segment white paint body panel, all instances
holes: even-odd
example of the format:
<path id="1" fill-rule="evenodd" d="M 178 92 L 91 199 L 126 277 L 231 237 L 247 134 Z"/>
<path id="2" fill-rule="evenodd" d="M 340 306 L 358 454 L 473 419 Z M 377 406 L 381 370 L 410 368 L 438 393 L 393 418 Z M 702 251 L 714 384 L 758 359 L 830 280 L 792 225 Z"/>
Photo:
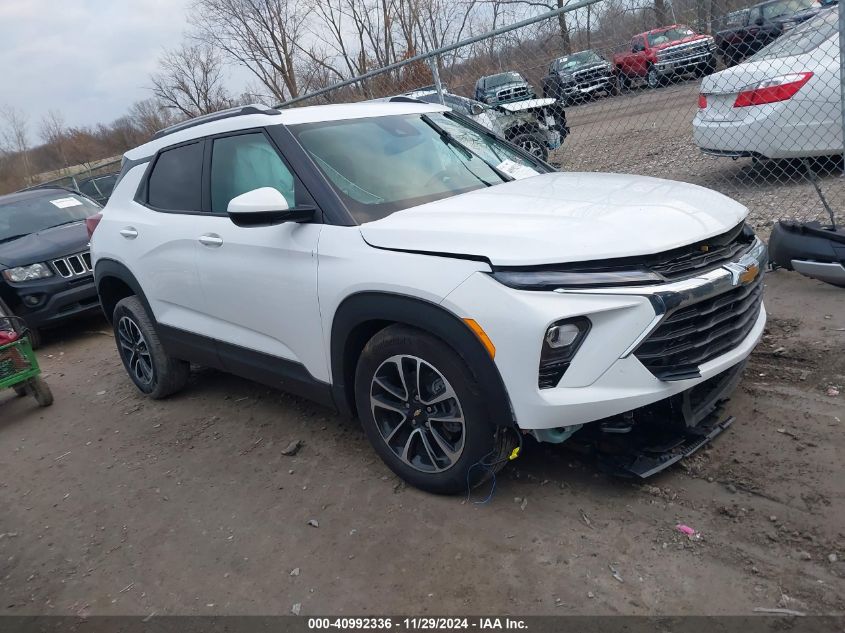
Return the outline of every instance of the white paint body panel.
<path id="1" fill-rule="evenodd" d="M 577 173 L 554 173 L 527 178 L 429 203 L 394 213 L 383 219 L 361 225 L 362 234 L 369 244 L 385 248 L 470 255 L 488 258 L 493 264 L 503 266 L 587 261 L 657 253 L 718 235 L 737 225 L 748 213 L 744 206 L 721 194 L 695 185 L 647 177 L 616 174 Z"/>

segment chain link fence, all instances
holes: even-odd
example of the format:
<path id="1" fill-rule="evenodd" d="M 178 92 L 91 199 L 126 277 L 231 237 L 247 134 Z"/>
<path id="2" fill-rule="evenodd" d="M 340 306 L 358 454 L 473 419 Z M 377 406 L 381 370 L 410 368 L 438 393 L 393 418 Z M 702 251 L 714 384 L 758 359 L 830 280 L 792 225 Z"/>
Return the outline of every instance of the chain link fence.
<path id="1" fill-rule="evenodd" d="M 399 96 L 447 104 L 566 171 L 610 171 L 669 178 L 713 188 L 749 206 L 751 224 L 764 233 L 778 219 L 830 221 L 831 212 L 840 223 L 845 217 L 845 180 L 843 176 L 843 126 L 839 10 L 812 0 L 771 0 L 754 6 L 740 0 L 677 0 L 671 3 L 606 0 L 582 0 L 567 7 L 515 23 L 328 87 L 282 104 L 286 106 L 371 100 Z"/>

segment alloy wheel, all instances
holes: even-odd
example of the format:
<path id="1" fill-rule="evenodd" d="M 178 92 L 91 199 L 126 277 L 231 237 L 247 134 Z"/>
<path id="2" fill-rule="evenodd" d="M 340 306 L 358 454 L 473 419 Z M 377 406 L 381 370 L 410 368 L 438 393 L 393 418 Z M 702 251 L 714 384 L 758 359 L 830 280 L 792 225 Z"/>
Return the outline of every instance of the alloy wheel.
<path id="1" fill-rule="evenodd" d="M 654 89 L 659 87 L 660 81 L 659 76 L 655 68 L 651 67 L 647 74 L 647 82 L 649 87 Z"/>
<path id="2" fill-rule="evenodd" d="M 543 154 L 541 145 L 536 141 L 532 139 L 528 139 L 521 142 L 520 145 L 521 148 L 535 157 L 541 159 L 543 158 Z"/>
<path id="3" fill-rule="evenodd" d="M 129 316 L 122 316 L 118 324 L 118 342 L 121 355 L 124 359 L 131 374 L 137 381 L 146 386 L 153 383 L 155 376 L 155 372 L 153 363 L 146 339 L 137 324 Z"/>
<path id="4" fill-rule="evenodd" d="M 435 367 L 421 358 L 410 355 L 395 355 L 382 362 L 373 376 L 370 387 L 371 411 L 381 437 L 393 453 L 408 466 L 425 473 L 438 473 L 449 469 L 459 460 L 464 449 L 466 429 L 463 411 L 458 396 L 444 375 Z"/>

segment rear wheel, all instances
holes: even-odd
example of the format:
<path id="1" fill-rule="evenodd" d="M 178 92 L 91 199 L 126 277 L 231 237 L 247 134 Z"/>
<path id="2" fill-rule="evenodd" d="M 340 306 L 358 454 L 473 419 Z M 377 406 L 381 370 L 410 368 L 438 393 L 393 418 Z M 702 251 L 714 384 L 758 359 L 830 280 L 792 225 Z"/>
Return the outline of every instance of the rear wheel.
<path id="1" fill-rule="evenodd" d="M 630 79 L 620 68 L 616 75 L 616 88 L 615 92 L 618 94 L 629 90 L 631 84 Z"/>
<path id="2" fill-rule="evenodd" d="M 543 139 L 533 134 L 527 133 L 515 136 L 511 141 L 513 143 L 540 160 L 547 161 L 548 157 L 548 149 Z"/>
<path id="3" fill-rule="evenodd" d="M 365 346 L 358 363 L 355 379 L 355 391 L 358 413 L 369 440 L 390 469 L 410 484 L 432 493 L 449 494 L 464 491 L 484 480 L 487 475 L 503 466 L 510 446 L 504 430 L 498 429 L 490 422 L 480 387 L 472 373 L 458 354 L 437 337 L 411 327 L 395 325 L 378 332 Z M 486 468 L 481 463 L 493 465 Z"/>
<path id="4" fill-rule="evenodd" d="M 139 390 L 154 399 L 163 398 L 182 389 L 188 381 L 190 369 L 189 363 L 168 355 L 161 344 L 151 320 L 140 300 L 135 295 L 123 299 L 116 305 L 113 316 L 113 326 L 119 355 L 130 378 Z"/>

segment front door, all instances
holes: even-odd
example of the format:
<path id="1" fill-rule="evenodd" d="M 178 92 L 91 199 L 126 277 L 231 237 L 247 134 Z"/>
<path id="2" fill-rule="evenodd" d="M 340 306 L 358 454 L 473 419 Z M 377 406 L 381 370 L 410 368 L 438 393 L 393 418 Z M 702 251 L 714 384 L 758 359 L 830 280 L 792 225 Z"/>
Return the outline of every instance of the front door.
<path id="1" fill-rule="evenodd" d="M 226 214 L 229 201 L 240 194 L 262 187 L 273 187 L 284 195 L 290 208 L 314 204 L 263 129 L 207 139 L 211 145 L 207 179 L 211 212 L 197 220 L 197 265 L 211 330 L 208 334 L 219 341 L 218 350 L 225 369 L 297 392 L 296 385 L 285 384 L 285 374 L 293 381 L 313 378 L 327 383 L 329 374 L 322 343 L 322 332 L 317 295 L 317 246 L 322 223 L 289 223 L 272 226 L 242 228 L 235 225 Z"/>

